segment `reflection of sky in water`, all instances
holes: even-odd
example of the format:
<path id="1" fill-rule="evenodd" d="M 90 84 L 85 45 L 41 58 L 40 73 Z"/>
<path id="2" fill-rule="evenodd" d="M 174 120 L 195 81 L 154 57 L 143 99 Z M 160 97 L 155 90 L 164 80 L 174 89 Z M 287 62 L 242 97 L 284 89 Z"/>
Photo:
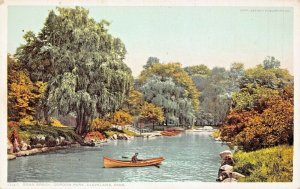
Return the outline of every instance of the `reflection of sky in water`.
<path id="1" fill-rule="evenodd" d="M 148 182 L 193 181 L 214 182 L 217 176 L 219 165 L 219 153 L 229 147 L 215 142 L 209 135 L 200 133 L 184 133 L 180 136 L 172 137 L 161 137 L 146 139 L 142 138 L 138 138 L 128 141 L 112 141 L 108 144 L 94 148 L 86 147 L 75 148 L 26 157 L 22 157 L 8 162 L 8 181 L 33 181 L 44 181 L 48 182 L 52 181 L 63 182 L 133 182 Z M 123 156 L 130 157 L 137 151 L 140 159 L 153 157 L 164 156 L 166 159 L 159 168 L 153 166 L 149 167 L 129 168 L 117 168 L 107 169 L 103 168 L 102 156 L 108 156 L 119 160 Z"/>

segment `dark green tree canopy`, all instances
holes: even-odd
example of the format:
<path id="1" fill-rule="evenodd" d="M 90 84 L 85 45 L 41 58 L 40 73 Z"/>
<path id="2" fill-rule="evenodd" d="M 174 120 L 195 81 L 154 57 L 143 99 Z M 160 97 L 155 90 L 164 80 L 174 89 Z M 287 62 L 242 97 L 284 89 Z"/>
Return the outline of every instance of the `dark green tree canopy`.
<path id="1" fill-rule="evenodd" d="M 20 61 L 29 72 L 32 80 L 48 82 L 48 107 L 62 114 L 67 114 L 71 112 L 75 112 L 77 116 L 77 131 L 80 133 L 84 132 L 91 118 L 97 114 L 103 115 L 109 112 L 117 110 L 122 104 L 127 95 L 133 79 L 132 78 L 131 71 L 124 62 L 126 51 L 125 46 L 120 39 L 116 38 L 109 34 L 107 30 L 108 22 L 104 21 L 98 22 L 88 16 L 89 12 L 80 6 L 75 8 L 58 8 L 49 12 L 43 27 L 38 35 L 31 32 L 26 33 L 24 36 L 26 43 L 18 48 L 16 55 Z"/>
<path id="2" fill-rule="evenodd" d="M 145 69 L 146 69 L 152 66 L 153 64 L 160 63 L 160 60 L 156 57 L 149 57 L 146 63 L 147 64 L 142 67 Z"/>

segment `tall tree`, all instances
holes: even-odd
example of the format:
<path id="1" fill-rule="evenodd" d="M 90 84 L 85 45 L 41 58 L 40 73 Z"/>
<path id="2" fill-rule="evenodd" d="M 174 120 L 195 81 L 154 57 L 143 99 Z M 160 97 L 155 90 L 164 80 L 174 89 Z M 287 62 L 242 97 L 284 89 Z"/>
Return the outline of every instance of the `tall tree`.
<path id="1" fill-rule="evenodd" d="M 152 77 L 154 75 L 160 76 L 162 81 L 164 81 L 166 77 L 167 78 L 172 78 L 175 83 L 180 86 L 184 88 L 184 91 L 192 101 L 192 105 L 195 112 L 199 111 L 199 97 L 200 95 L 193 81 L 186 71 L 184 71 L 184 70 L 179 63 L 174 63 L 162 64 L 158 63 L 160 64 L 155 64 L 149 68 L 142 71 L 142 72 L 139 77 L 140 84 L 144 84 L 148 78 Z"/>
<path id="2" fill-rule="evenodd" d="M 170 122 L 176 124 L 187 124 L 192 125 L 194 120 L 194 111 L 191 98 L 189 98 L 188 94 L 181 85 L 176 84 L 172 78 L 166 78 L 162 79 L 162 76 L 155 76 L 148 78 L 144 85 L 141 88 L 142 93 L 143 91 L 145 101 L 150 102 L 162 108 L 164 115 L 166 123 L 167 124 Z"/>
<path id="3" fill-rule="evenodd" d="M 26 44 L 18 48 L 17 53 L 17 57 L 24 65 L 29 72 L 33 81 L 44 81 L 48 83 L 47 98 L 47 107 L 51 108 L 51 112 L 57 112 L 64 115 L 74 112 L 76 115 L 76 132 L 81 134 L 87 131 L 90 122 L 93 117 L 116 111 L 122 104 L 128 94 L 132 81 L 131 71 L 124 62 L 126 51 L 125 47 L 121 40 L 110 35 L 107 30 L 108 22 L 104 21 L 98 22 L 88 16 L 89 12 L 85 9 L 80 7 L 74 8 L 58 8 L 49 12 L 43 27 L 38 35 L 28 32 L 25 36 Z"/>
<path id="4" fill-rule="evenodd" d="M 146 69 L 150 67 L 155 64 L 160 63 L 160 60 L 156 57 L 149 57 L 146 63 L 147 64 L 142 67 L 145 69 Z"/>

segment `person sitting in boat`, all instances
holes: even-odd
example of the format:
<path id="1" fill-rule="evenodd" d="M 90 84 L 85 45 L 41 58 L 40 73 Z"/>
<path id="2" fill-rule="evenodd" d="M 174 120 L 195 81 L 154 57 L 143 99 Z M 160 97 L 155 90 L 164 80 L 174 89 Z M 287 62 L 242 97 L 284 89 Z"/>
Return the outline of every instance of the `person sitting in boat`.
<path id="1" fill-rule="evenodd" d="M 138 160 L 137 155 L 138 157 L 138 153 L 134 153 L 136 154 L 132 157 L 131 161 L 134 163 L 136 163 Z"/>

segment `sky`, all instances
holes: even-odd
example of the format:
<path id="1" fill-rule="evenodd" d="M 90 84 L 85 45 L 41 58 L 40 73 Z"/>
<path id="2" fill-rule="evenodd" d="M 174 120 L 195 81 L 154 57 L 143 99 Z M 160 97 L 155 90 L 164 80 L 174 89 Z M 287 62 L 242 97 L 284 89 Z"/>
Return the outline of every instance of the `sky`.
<path id="1" fill-rule="evenodd" d="M 252 67 L 261 63 L 268 56 L 273 56 L 281 62 L 281 67 L 286 68 L 293 74 L 293 9 L 286 7 L 282 8 L 278 7 L 271 7 L 267 8 L 261 7 L 257 8 L 253 7 L 224 7 L 220 6 L 208 7 L 169 7 L 165 6 L 157 7 L 153 6 L 137 7 L 117 7 L 92 6 L 84 8 L 89 9 L 90 16 L 97 21 L 104 19 L 110 22 L 109 31 L 113 36 L 118 37 L 122 40 L 126 47 L 127 51 L 125 62 L 132 70 L 134 77 L 138 76 L 147 60 L 151 56 L 158 57 L 163 63 L 174 62 L 180 62 L 183 67 L 193 65 L 206 64 L 209 68 L 218 67 L 224 67 L 229 69 L 231 64 L 235 62 L 239 62 L 244 63 L 246 68 Z M 56 8 L 49 6 L 8 6 L 8 53 L 14 54 L 17 47 L 24 42 L 22 37 L 26 31 L 33 30 L 36 34 L 40 31 L 47 16 L 49 11 Z"/>

